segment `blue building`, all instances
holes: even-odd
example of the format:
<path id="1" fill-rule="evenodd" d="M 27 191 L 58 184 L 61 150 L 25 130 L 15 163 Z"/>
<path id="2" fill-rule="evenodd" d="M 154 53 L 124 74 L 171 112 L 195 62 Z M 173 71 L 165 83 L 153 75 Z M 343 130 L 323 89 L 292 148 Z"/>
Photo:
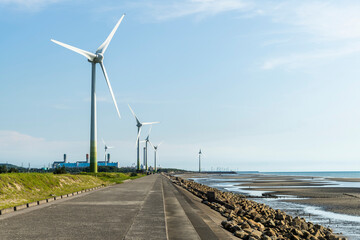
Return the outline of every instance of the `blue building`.
<path id="1" fill-rule="evenodd" d="M 61 167 L 72 168 L 79 168 L 90 167 L 89 156 L 90 155 L 86 154 L 86 161 L 78 161 L 74 163 L 67 162 L 66 155 L 65 153 L 64 156 L 64 160 L 62 161 L 54 161 L 52 165 L 53 168 Z M 110 154 L 108 154 L 107 157 L 107 161 L 98 161 L 97 165 L 100 166 L 106 166 L 119 167 L 119 163 L 117 162 L 110 162 Z"/>

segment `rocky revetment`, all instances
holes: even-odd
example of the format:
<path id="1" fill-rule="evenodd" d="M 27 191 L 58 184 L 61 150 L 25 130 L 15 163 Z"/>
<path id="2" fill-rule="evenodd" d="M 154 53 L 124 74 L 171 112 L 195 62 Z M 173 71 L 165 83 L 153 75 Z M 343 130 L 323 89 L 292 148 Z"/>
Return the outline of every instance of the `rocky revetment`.
<path id="1" fill-rule="evenodd" d="M 347 238 L 340 235 L 333 233 L 332 229 L 307 221 L 303 218 L 291 216 L 282 211 L 273 209 L 267 205 L 258 203 L 254 201 L 249 200 L 243 195 L 230 192 L 224 192 L 214 188 L 175 176 L 168 176 L 174 184 L 178 185 L 202 199 L 202 202 L 220 213 L 227 219 L 221 222 L 222 227 L 231 232 L 238 238 L 246 240 L 288 240 L 286 239 L 295 240 L 305 239 L 314 240 L 343 240 Z"/>

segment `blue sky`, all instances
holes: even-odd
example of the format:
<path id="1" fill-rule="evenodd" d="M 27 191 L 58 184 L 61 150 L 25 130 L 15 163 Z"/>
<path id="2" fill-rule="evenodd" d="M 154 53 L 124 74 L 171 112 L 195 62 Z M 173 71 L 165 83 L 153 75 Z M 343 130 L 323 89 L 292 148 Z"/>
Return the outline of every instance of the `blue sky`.
<path id="1" fill-rule="evenodd" d="M 208 170 L 218 167 L 241 170 L 279 171 L 360 170 L 360 110 L 359 106 L 360 72 L 360 3 L 356 1 L 261 1 L 239 0 L 119 1 L 19 0 L 0 0 L 0 23 L 2 54 L 0 72 L 1 85 L 0 92 L 0 161 L 40 167 L 60 158 L 66 152 L 70 161 L 82 160 L 89 151 L 90 99 L 90 65 L 84 57 L 52 43 L 51 38 L 94 52 L 106 38 L 122 14 L 127 13 L 108 48 L 104 61 L 122 116 L 119 121 L 100 68 L 97 68 L 98 122 L 98 160 L 103 158 L 102 138 L 115 149 L 111 149 L 112 159 L 127 167 L 135 162 L 136 125 L 127 105 L 131 105 L 141 121 L 161 121 L 153 127 L 151 139 L 155 144 L 164 141 L 159 150 L 159 165 L 196 170 L 198 148 L 204 151 L 203 167 Z M 153 152 L 149 151 L 151 161 Z"/>

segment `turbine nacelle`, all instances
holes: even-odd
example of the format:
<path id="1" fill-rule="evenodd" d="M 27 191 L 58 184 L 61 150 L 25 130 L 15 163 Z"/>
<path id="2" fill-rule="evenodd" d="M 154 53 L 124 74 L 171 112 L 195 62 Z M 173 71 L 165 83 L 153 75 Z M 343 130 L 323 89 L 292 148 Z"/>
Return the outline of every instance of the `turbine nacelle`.
<path id="1" fill-rule="evenodd" d="M 101 53 L 96 53 L 96 57 L 94 58 L 92 62 L 99 63 L 101 63 L 103 61 L 104 57 L 105 56 Z"/>
<path id="2" fill-rule="evenodd" d="M 99 53 L 97 52 L 92 59 L 88 59 L 88 62 L 93 63 L 91 62 L 96 63 L 102 63 L 104 58 L 104 55 L 101 53 Z"/>

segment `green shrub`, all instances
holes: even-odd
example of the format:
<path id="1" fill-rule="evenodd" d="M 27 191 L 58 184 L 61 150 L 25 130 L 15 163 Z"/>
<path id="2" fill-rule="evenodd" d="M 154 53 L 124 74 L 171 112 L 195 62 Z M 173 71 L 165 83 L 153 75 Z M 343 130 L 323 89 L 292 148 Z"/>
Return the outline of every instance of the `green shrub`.
<path id="1" fill-rule="evenodd" d="M 16 168 L 12 168 L 14 167 L 10 168 L 8 172 L 11 173 L 17 173 L 20 171 Z"/>
<path id="2" fill-rule="evenodd" d="M 6 165 L 2 165 L 1 167 L 0 165 L 0 173 L 7 173 L 7 169 Z"/>
<path id="3" fill-rule="evenodd" d="M 53 173 L 56 174 L 66 174 L 67 172 L 65 166 L 61 167 L 59 167 L 55 169 Z"/>

